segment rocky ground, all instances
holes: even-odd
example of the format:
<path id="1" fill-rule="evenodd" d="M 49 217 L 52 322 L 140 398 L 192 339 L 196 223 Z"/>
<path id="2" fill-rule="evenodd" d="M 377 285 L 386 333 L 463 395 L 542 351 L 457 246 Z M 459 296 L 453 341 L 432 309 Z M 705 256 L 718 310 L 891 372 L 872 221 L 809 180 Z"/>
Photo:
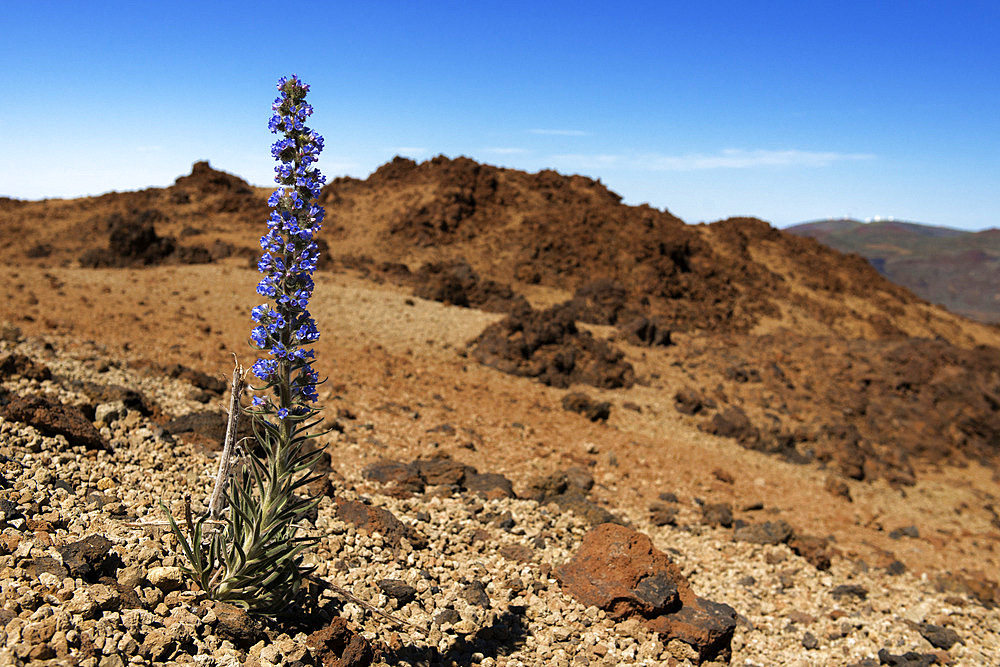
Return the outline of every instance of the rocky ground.
<path id="1" fill-rule="evenodd" d="M 301 530 L 321 539 L 308 558 L 318 569 L 293 618 L 258 620 L 189 591 L 158 503 L 201 511 L 221 448 L 226 384 L 235 353 L 249 366 L 247 337 L 257 275 L 251 266 L 267 193 L 201 162 L 169 188 L 67 201 L 0 201 L 0 663 L 409 664 L 998 664 L 1000 330 L 956 317 L 883 280 L 867 265 L 747 218 L 693 227 L 650 207 L 625 207 L 598 182 L 546 172 L 532 175 L 439 157 L 421 165 L 397 159 L 363 181 L 339 179 L 323 190 L 330 225 L 311 309 L 322 334 L 316 348 L 327 428 L 321 505 Z"/>
<path id="2" fill-rule="evenodd" d="M 160 500 L 179 511 L 190 494 L 198 511 L 210 488 L 216 452 L 186 426 L 164 416 L 197 414 L 219 397 L 217 380 L 189 371 L 136 369 L 93 346 L 60 336 L 22 337 L 9 327 L 0 347 L 8 412 L 25 396 L 44 396 L 47 403 L 31 413 L 35 427 L 5 418 L 0 424 L 0 454 L 3 458 L 4 526 L 0 543 L 3 603 L 2 660 L 11 664 L 50 660 L 57 664 L 319 664 L 453 664 L 460 665 L 683 664 L 731 659 L 733 664 L 994 664 L 1000 657 L 1000 617 L 982 590 L 908 572 L 901 562 L 883 568 L 797 541 L 793 529 L 765 509 L 735 508 L 736 515 L 764 514 L 752 523 L 727 518 L 726 506 L 665 491 L 654 507 L 595 502 L 593 474 L 584 466 L 528 480 L 481 474 L 446 457 L 351 468 L 332 465 L 318 513 L 302 530 L 321 539 L 309 557 L 319 578 L 400 619 L 401 625 L 318 586 L 302 617 L 281 623 L 257 621 L 226 605 L 217 605 L 186 589 L 172 535 L 141 524 L 161 522 Z M 731 607 L 731 622 L 703 623 L 686 632 L 657 625 L 677 584 L 706 600 Z M 341 406 L 329 444 L 331 454 L 392 435 Z M 633 586 L 607 577 L 625 563 L 657 586 Z M 613 565 L 599 559 L 619 551 L 628 558 Z"/>

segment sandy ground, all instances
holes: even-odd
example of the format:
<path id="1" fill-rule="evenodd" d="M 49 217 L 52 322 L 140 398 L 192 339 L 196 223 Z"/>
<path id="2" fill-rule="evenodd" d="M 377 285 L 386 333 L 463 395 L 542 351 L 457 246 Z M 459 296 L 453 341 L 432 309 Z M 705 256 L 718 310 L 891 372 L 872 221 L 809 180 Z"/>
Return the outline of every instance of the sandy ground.
<path id="1" fill-rule="evenodd" d="M 503 473 L 521 490 L 532 478 L 574 465 L 589 466 L 597 482 L 595 497 L 622 514 L 644 513 L 662 492 L 674 492 L 682 501 L 729 502 L 749 522 L 784 519 L 802 534 L 831 537 L 840 553 L 878 567 L 899 559 L 912 572 L 933 578 L 948 570 L 996 580 L 1000 571 L 1000 531 L 996 523 L 998 477 L 994 470 L 973 464 L 963 468 L 919 466 L 916 486 L 896 490 L 883 482 L 848 482 L 853 502 L 825 490 L 828 473 L 815 466 L 791 465 L 697 430 L 693 420 L 673 410 L 673 393 L 684 381 L 670 351 L 623 347 L 643 382 L 627 390 L 580 389 L 614 405 L 608 424 L 595 424 L 560 407 L 565 392 L 480 366 L 463 355 L 466 343 L 500 316 L 413 298 L 404 290 L 343 274 L 320 274 L 311 308 L 323 336 L 316 347 L 318 371 L 330 379 L 319 395 L 328 411 L 349 410 L 361 423 L 371 423 L 378 437 L 365 442 L 333 442 L 333 464 L 346 474 L 380 458 L 407 460 L 442 452 L 482 470 Z M 254 359 L 246 342 L 257 274 L 243 260 L 231 259 L 218 264 L 106 270 L 21 266 L 0 266 L 0 322 L 8 321 L 29 335 L 49 335 L 94 343 L 132 363 L 183 364 L 217 376 L 229 376 L 234 352 L 247 366 Z M 890 538 L 891 530 L 915 525 L 920 537 Z M 541 291 L 527 295 L 537 304 L 554 301 L 559 295 Z M 452 435 L 432 430 L 444 423 L 455 427 Z M 611 331 L 593 327 L 599 337 Z"/>

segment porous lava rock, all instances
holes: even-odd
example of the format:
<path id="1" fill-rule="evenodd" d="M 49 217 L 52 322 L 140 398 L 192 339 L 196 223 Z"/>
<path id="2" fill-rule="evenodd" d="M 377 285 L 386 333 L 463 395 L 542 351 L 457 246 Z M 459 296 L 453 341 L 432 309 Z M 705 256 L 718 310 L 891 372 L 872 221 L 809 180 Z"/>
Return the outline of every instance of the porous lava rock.
<path id="1" fill-rule="evenodd" d="M 51 370 L 46 366 L 38 362 L 23 354 L 11 353 L 0 356 L 0 378 L 5 378 L 13 376 L 19 376 L 24 378 L 41 382 L 52 378 Z"/>
<path id="2" fill-rule="evenodd" d="M 184 437 L 204 447 L 210 451 L 221 450 L 225 437 L 228 419 L 225 413 L 212 410 L 204 410 L 175 417 L 164 424 L 164 430 L 171 435 Z M 248 417 L 239 420 L 237 424 L 237 439 L 248 437 L 253 437 L 253 428 Z"/>
<path id="3" fill-rule="evenodd" d="M 690 645 L 702 660 L 728 659 L 736 621 L 736 612 L 731 607 L 696 596 L 677 565 L 665 554 L 654 547 L 647 535 L 616 524 L 601 524 L 591 529 L 585 536 L 579 549 L 568 562 L 558 568 L 556 572 L 564 591 L 587 606 L 593 605 L 606 611 L 611 619 L 619 621 L 634 617 L 640 619 L 665 642 L 678 639 Z"/>
<path id="4" fill-rule="evenodd" d="M 79 407 L 62 403 L 38 394 L 14 397 L 5 405 L 0 406 L 0 415 L 7 419 L 31 425 L 44 435 L 63 435 L 71 446 L 82 445 L 90 449 L 107 449 L 111 446 L 88 419 Z"/>
<path id="5" fill-rule="evenodd" d="M 424 548 L 427 543 L 426 539 L 414 529 L 405 525 L 388 510 L 381 507 L 374 507 L 359 501 L 351 501 L 338 497 L 334 499 L 336 504 L 336 516 L 340 519 L 351 524 L 368 533 L 379 533 L 388 544 L 394 547 L 399 546 L 401 540 L 406 538 L 414 548 Z"/>
<path id="6" fill-rule="evenodd" d="M 371 644 L 362 636 L 350 629 L 348 623 L 344 618 L 338 616 L 333 618 L 327 626 L 308 635 L 306 643 L 313 650 L 322 667 L 366 667 L 374 661 L 375 654 Z"/>
<path id="7" fill-rule="evenodd" d="M 171 237 L 161 237 L 155 232 L 154 223 L 167 218 L 159 209 L 133 209 L 125 215 L 114 213 L 110 215 L 106 223 L 109 233 L 107 249 L 93 249 L 86 252 L 80 257 L 81 266 L 88 268 L 118 268 L 129 266 L 157 264 L 176 250 L 176 241 Z"/>
<path id="8" fill-rule="evenodd" d="M 198 388 L 207 391 L 217 394 L 221 394 L 226 391 L 228 384 L 223 378 L 210 375 L 201 371 L 179 364 L 173 364 L 168 366 L 164 367 L 163 371 L 170 377 L 184 380 Z"/>
<path id="9" fill-rule="evenodd" d="M 617 280 L 606 278 L 602 278 L 580 286 L 575 292 L 568 304 L 574 311 L 575 318 L 580 321 L 596 324 L 609 325 L 614 325 L 625 319 L 639 315 L 637 311 L 630 309 L 628 291 L 624 284 Z"/>
<path id="10" fill-rule="evenodd" d="M 81 540 L 66 544 L 58 549 L 64 565 L 72 576 L 95 582 L 102 576 L 113 576 L 122 563 L 118 555 L 111 551 L 113 544 L 110 540 L 101 535 L 90 535 Z"/>
<path id="11" fill-rule="evenodd" d="M 721 412 L 714 415 L 709 422 L 701 427 L 707 433 L 735 439 L 742 444 L 751 448 L 760 440 L 760 432 L 751 422 L 742 408 L 735 406 L 726 406 Z"/>
<path id="12" fill-rule="evenodd" d="M 565 410 L 579 413 L 594 422 L 605 421 L 609 418 L 611 410 L 611 404 L 607 401 L 598 401 L 591 399 L 585 392 L 571 392 L 562 398 L 562 405 Z"/>
<path id="13" fill-rule="evenodd" d="M 405 276 L 407 281 L 414 284 L 414 296 L 421 298 L 463 307 L 471 307 L 490 312 L 508 313 L 528 306 L 527 300 L 516 292 L 508 285 L 502 284 L 490 279 L 484 279 L 462 258 L 454 261 L 425 263 L 414 274 Z"/>
<path id="14" fill-rule="evenodd" d="M 456 491 L 476 493 L 489 499 L 514 497 L 512 482 L 500 473 L 480 473 L 476 468 L 457 462 L 446 456 L 438 456 L 428 459 L 418 459 L 407 463 L 391 460 L 382 460 L 368 466 L 362 472 L 363 477 L 386 486 L 383 492 L 399 497 L 408 497 L 414 494 L 422 493 L 427 485 L 444 485 L 453 487 Z"/>
<path id="15" fill-rule="evenodd" d="M 232 604 L 219 601 L 206 600 L 201 603 L 201 608 L 205 611 L 212 610 L 217 618 L 213 631 L 222 639 L 227 640 L 238 646 L 248 648 L 257 642 L 264 633 L 263 623 L 245 610 Z"/>
<path id="16" fill-rule="evenodd" d="M 469 344 L 469 355 L 481 363 L 506 373 L 533 378 L 547 385 L 564 388 L 574 384 L 586 384 L 607 389 L 632 386 L 635 382 L 635 373 L 631 364 L 624 360 L 624 353 L 576 326 L 573 308 L 563 305 L 539 311 L 529 308 L 519 309 L 504 319 L 489 326 Z"/>
<path id="17" fill-rule="evenodd" d="M 547 476 L 541 476 L 530 481 L 520 497 L 534 500 L 541 504 L 553 503 L 565 512 L 569 512 L 583 519 L 593 526 L 605 523 L 625 524 L 623 520 L 591 500 L 587 495 L 594 485 L 594 478 L 584 467 L 572 466 L 564 470 L 557 471 Z"/>
<path id="18" fill-rule="evenodd" d="M 792 462 L 818 461 L 844 477 L 862 480 L 881 478 L 897 486 L 914 484 L 914 461 L 953 462 L 994 460 L 1000 451 L 1000 349 L 984 346 L 961 348 L 942 339 L 849 340 L 792 334 L 720 339 L 699 350 L 682 351 L 699 387 L 685 387 L 677 392 L 675 407 L 692 415 L 706 412 L 702 397 L 707 387 L 720 388 L 731 403 L 705 419 L 702 430 L 734 439 L 746 447 L 782 455 Z"/>
<path id="19" fill-rule="evenodd" d="M 628 342 L 639 345 L 658 347 L 666 347 L 673 344 L 671 332 L 659 319 L 642 316 L 638 316 L 620 324 L 619 328 Z"/>
<path id="20" fill-rule="evenodd" d="M 764 544 L 775 545 L 787 542 L 793 537 L 794 531 L 791 526 L 782 520 L 772 522 L 768 521 L 760 524 L 751 524 L 740 526 L 734 530 L 734 540 L 743 541 L 758 544 Z"/>

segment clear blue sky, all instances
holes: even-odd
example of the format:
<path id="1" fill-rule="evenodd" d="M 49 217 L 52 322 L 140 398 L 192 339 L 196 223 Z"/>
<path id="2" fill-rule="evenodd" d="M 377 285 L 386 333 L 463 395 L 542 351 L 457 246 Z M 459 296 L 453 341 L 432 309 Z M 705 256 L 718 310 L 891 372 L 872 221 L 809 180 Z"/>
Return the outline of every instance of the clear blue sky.
<path id="1" fill-rule="evenodd" d="M 828 216 L 887 216 L 971 230 L 1000 224 L 1000 1 L 737 2 L 560 2 L 484 1 L 314 2 L 16 2 L 0 0 L 0 195 L 22 198 L 65 197 L 170 184 L 202 158 L 257 185 L 270 185 L 273 172 L 266 126 L 277 77 L 294 72 L 312 86 L 313 127 L 327 138 L 320 166 L 327 175 L 364 177 L 398 153 L 420 160 L 442 153 L 532 171 L 547 168 L 599 178 L 631 204 L 646 202 L 694 222 L 751 214 L 780 226 Z"/>

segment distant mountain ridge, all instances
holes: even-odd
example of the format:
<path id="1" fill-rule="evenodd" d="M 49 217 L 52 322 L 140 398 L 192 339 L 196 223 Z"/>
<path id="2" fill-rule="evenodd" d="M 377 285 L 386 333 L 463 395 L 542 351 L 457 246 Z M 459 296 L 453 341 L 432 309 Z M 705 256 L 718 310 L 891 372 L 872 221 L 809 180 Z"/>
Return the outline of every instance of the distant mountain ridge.
<path id="1" fill-rule="evenodd" d="M 883 220 L 867 223 L 852 219 L 828 219 L 808 222 L 788 227 L 784 231 L 801 236 L 807 236 L 841 252 L 858 254 L 867 259 L 876 269 L 890 280 L 911 290 L 919 296 L 959 314 L 988 323 L 1000 323 L 1000 229 L 993 228 L 976 232 L 896 220 Z"/>

